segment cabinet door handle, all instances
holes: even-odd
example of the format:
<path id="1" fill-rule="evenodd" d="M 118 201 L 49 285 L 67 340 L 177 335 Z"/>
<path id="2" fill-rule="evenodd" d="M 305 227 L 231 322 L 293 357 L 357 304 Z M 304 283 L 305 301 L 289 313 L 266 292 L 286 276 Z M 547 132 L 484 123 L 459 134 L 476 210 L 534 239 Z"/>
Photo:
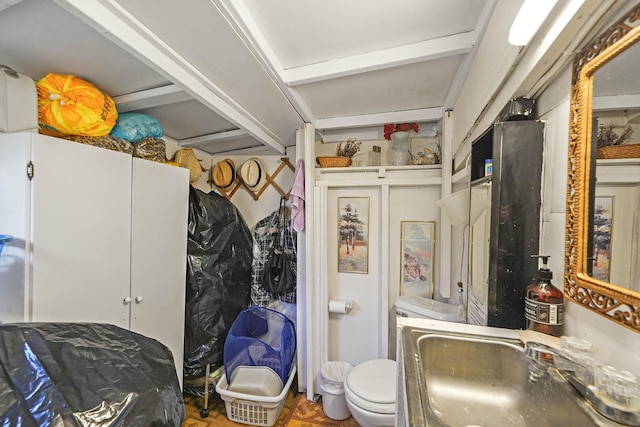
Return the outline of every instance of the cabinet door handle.
<path id="1" fill-rule="evenodd" d="M 142 296 L 138 296 L 135 298 L 135 302 L 137 303 L 141 303 L 143 301 L 143 297 Z"/>
<path id="2" fill-rule="evenodd" d="M 123 299 L 123 304 L 125 305 L 129 304 L 132 300 L 133 299 L 129 296 L 128 296 Z"/>

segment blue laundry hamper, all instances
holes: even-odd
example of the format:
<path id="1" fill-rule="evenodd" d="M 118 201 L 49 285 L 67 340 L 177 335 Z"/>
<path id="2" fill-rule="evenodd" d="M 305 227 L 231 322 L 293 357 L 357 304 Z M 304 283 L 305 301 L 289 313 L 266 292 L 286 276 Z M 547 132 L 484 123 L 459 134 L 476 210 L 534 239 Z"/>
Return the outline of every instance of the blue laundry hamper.
<path id="1" fill-rule="evenodd" d="M 296 339 L 295 326 L 291 320 L 283 314 L 274 310 L 260 306 L 253 306 L 240 312 L 230 329 L 224 344 L 224 363 L 226 378 L 230 379 L 235 368 L 239 366 L 266 366 L 274 370 L 285 384 L 286 383 L 294 360 L 296 348 Z"/>

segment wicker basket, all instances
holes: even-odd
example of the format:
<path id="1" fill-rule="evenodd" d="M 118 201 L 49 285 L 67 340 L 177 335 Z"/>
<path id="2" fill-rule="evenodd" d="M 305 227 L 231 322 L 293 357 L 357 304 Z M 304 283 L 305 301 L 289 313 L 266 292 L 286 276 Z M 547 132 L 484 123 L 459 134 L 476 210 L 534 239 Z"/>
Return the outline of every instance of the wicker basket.
<path id="1" fill-rule="evenodd" d="M 609 146 L 601 148 L 597 150 L 597 158 L 602 159 L 610 159 L 633 158 L 640 158 L 640 144 L 630 144 L 628 145 L 621 145 Z"/>
<path id="2" fill-rule="evenodd" d="M 322 168 L 337 167 L 347 167 L 351 165 L 352 159 L 348 157 L 328 156 L 323 157 L 316 157 L 316 161 Z"/>

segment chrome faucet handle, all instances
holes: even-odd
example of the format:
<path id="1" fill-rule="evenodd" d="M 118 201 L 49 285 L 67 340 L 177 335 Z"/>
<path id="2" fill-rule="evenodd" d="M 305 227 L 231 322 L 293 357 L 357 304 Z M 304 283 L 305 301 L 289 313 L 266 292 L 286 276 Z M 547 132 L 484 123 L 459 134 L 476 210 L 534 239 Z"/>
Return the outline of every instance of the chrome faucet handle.
<path id="1" fill-rule="evenodd" d="M 624 425 L 635 426 L 640 426 L 640 387 L 637 377 L 627 371 L 619 371 L 612 367 L 596 365 L 593 355 L 595 351 L 584 346 L 587 341 L 570 341 L 563 349 L 537 342 L 530 341 L 525 344 L 525 353 L 533 362 L 530 367 L 530 380 L 534 381 L 542 375 L 547 373 L 546 367 L 553 367 L 570 383 L 595 410 L 608 419 Z M 580 351 L 574 351 L 576 342 Z"/>

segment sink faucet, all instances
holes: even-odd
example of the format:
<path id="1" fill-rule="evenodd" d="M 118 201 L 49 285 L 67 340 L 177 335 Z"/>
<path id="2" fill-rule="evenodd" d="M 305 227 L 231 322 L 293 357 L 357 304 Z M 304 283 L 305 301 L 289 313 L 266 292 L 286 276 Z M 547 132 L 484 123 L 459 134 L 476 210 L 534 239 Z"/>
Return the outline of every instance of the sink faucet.
<path id="1" fill-rule="evenodd" d="M 534 362 L 531 366 L 530 371 L 530 380 L 534 381 L 542 375 L 547 372 L 547 367 L 551 367 L 557 369 L 561 374 L 565 375 L 570 373 L 578 379 L 582 384 L 594 384 L 594 375 L 592 364 L 587 360 L 580 360 L 574 355 L 560 348 L 553 347 L 542 343 L 534 342 L 528 342 L 525 346 L 525 354 Z"/>
<path id="2" fill-rule="evenodd" d="M 586 341 L 571 337 L 562 337 L 562 346 L 553 346 L 538 342 L 530 341 L 525 343 L 525 354 L 531 359 L 529 381 L 536 381 L 548 372 L 549 367 L 556 369 L 600 414 L 618 423 L 633 426 L 640 426 L 640 385 L 637 377 L 628 372 L 619 370 L 610 366 L 597 365 L 594 359 L 591 345 Z"/>

